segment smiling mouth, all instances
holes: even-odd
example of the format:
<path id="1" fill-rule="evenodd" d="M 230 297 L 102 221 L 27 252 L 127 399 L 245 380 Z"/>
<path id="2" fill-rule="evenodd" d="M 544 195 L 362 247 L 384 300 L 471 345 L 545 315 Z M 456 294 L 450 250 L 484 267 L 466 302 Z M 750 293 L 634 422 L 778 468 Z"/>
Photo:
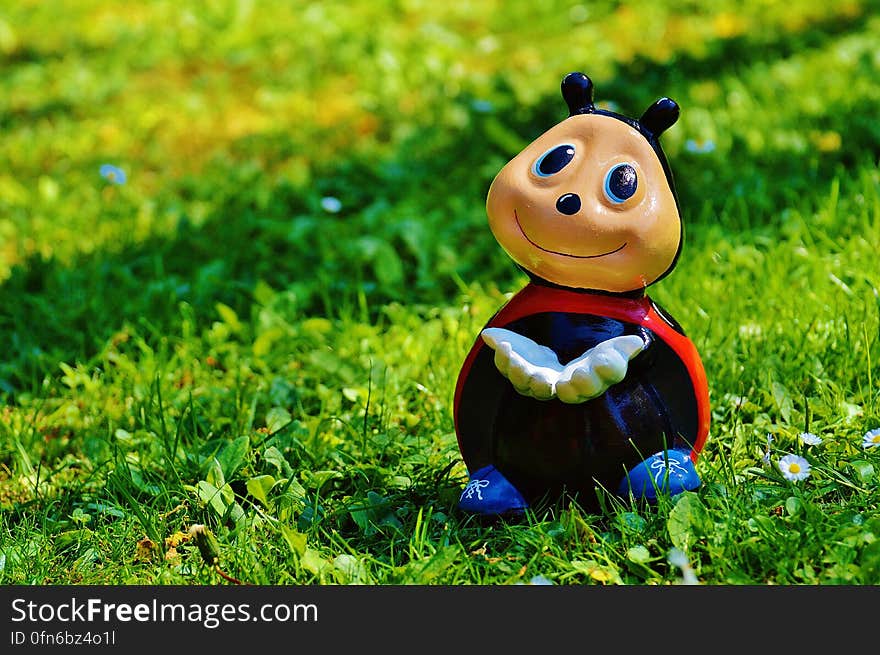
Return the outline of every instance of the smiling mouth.
<path id="1" fill-rule="evenodd" d="M 612 250 L 601 254 L 581 256 L 547 249 L 534 242 L 525 232 L 518 218 L 517 212 L 514 208 L 514 215 L 517 225 L 521 232 L 528 242 L 540 250 L 548 253 L 572 258 L 583 259 L 589 259 L 602 257 L 616 253 L 623 249 L 627 244 L 627 242 Z"/>

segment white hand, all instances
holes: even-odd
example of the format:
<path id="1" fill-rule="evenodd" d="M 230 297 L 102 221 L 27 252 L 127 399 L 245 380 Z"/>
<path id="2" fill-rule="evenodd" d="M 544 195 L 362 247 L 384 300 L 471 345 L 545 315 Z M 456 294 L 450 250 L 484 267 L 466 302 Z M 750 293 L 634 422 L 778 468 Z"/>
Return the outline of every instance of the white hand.
<path id="1" fill-rule="evenodd" d="M 554 386 L 562 368 L 554 352 L 550 349 L 514 332 L 500 328 L 486 328 L 481 335 L 484 341 L 495 350 L 495 366 L 513 385 L 520 394 L 544 400 L 554 397 Z"/>
<path id="2" fill-rule="evenodd" d="M 542 400 L 558 397 L 562 401 L 568 403 L 580 403 L 599 396 L 612 385 L 622 380 L 627 372 L 629 361 L 646 347 L 644 340 L 636 335 L 620 336 L 604 341 L 563 367 L 552 350 L 514 332 L 501 328 L 488 328 L 482 331 L 482 338 L 495 352 L 495 365 L 520 394 Z"/>
<path id="3" fill-rule="evenodd" d="M 627 372 L 629 361 L 646 347 L 644 340 L 636 335 L 626 335 L 609 339 L 599 344 L 565 366 L 559 375 L 555 388 L 556 395 L 563 402 L 575 404 L 597 397 L 603 393 L 611 386 L 623 380 Z"/>

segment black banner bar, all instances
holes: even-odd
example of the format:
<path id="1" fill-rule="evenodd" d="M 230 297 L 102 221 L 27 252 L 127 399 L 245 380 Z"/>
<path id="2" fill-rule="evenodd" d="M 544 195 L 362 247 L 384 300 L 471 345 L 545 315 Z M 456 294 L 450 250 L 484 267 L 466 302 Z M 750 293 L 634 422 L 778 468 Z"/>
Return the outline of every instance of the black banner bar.
<path id="1" fill-rule="evenodd" d="M 599 587 L 514 585 L 443 587 L 421 586 L 281 586 L 277 587 L 25 586 L 0 586 L 0 653 L 12 653 L 59 647 L 111 650 L 177 649 L 184 646 L 230 652 L 273 644 L 341 648 L 381 647 L 385 653 L 433 646 L 457 650 L 537 647 L 566 643 L 589 650 L 600 644 L 621 649 L 636 638 L 675 634 L 714 639 L 731 631 L 771 625 L 802 626 L 818 611 L 824 625 L 871 625 L 877 608 L 878 587 L 713 587 L 689 586 Z M 761 643 L 768 644 L 767 631 L 761 628 Z"/>

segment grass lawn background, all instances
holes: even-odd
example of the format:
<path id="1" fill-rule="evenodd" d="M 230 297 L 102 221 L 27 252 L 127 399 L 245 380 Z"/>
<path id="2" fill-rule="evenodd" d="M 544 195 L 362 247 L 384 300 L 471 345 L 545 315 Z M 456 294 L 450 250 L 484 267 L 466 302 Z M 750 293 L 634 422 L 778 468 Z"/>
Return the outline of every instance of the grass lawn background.
<path id="1" fill-rule="evenodd" d="M 556 584 L 670 584 L 682 578 L 668 554 L 680 549 L 700 581 L 709 584 L 880 584 L 880 448 L 863 448 L 863 434 L 880 426 L 880 15 L 877 2 L 544 2 L 156 2 L 145 3 L 20 1 L 0 9 L 0 584 L 226 584 L 226 577 L 257 584 L 511 584 L 541 577 Z M 486 319 L 526 281 L 488 231 L 483 202 L 493 176 L 521 148 L 567 115 L 558 82 L 573 69 L 592 76 L 598 103 L 634 117 L 664 94 L 681 104 L 681 119 L 661 138 L 676 180 L 685 224 L 685 246 L 676 271 L 649 290 L 682 324 L 702 355 L 709 381 L 714 424 L 699 466 L 703 488 L 648 508 L 610 500 L 601 515 L 561 506 L 540 508 L 520 521 L 485 524 L 457 512 L 456 503 L 466 476 L 452 428 L 452 391 L 462 360 Z M 189 535 L 192 525 L 205 525 L 218 539 L 219 569 L 207 565 Z M 796 484 L 783 479 L 775 463 L 790 451 L 808 457 L 812 476 Z M 125 183 L 100 176 L 105 163 L 124 170 Z M 798 442 L 804 430 L 824 439 L 813 447 Z"/>

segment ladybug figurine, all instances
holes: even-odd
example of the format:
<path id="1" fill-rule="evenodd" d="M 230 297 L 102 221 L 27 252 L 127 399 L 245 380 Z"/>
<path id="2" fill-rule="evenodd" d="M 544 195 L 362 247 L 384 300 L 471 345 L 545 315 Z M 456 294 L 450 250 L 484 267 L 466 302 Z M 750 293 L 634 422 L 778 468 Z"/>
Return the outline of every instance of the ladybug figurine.
<path id="1" fill-rule="evenodd" d="M 710 416 L 706 375 L 697 350 L 678 323 L 646 294 L 645 288 L 666 276 L 674 268 L 682 247 L 683 230 L 673 178 L 658 139 L 679 117 L 679 106 L 670 98 L 660 98 L 636 120 L 594 106 L 592 81 L 582 73 L 570 73 L 560 85 L 571 115 L 532 142 L 497 174 L 487 194 L 487 212 L 492 233 L 506 252 L 531 280 L 494 315 L 477 338 L 460 371 L 454 395 L 454 418 L 459 447 L 470 476 L 458 503 L 461 510 L 486 515 L 518 513 L 542 499 L 567 495 L 589 510 L 599 507 L 599 490 L 654 501 L 659 493 L 675 494 L 701 485 L 694 465 L 708 437 Z"/>

